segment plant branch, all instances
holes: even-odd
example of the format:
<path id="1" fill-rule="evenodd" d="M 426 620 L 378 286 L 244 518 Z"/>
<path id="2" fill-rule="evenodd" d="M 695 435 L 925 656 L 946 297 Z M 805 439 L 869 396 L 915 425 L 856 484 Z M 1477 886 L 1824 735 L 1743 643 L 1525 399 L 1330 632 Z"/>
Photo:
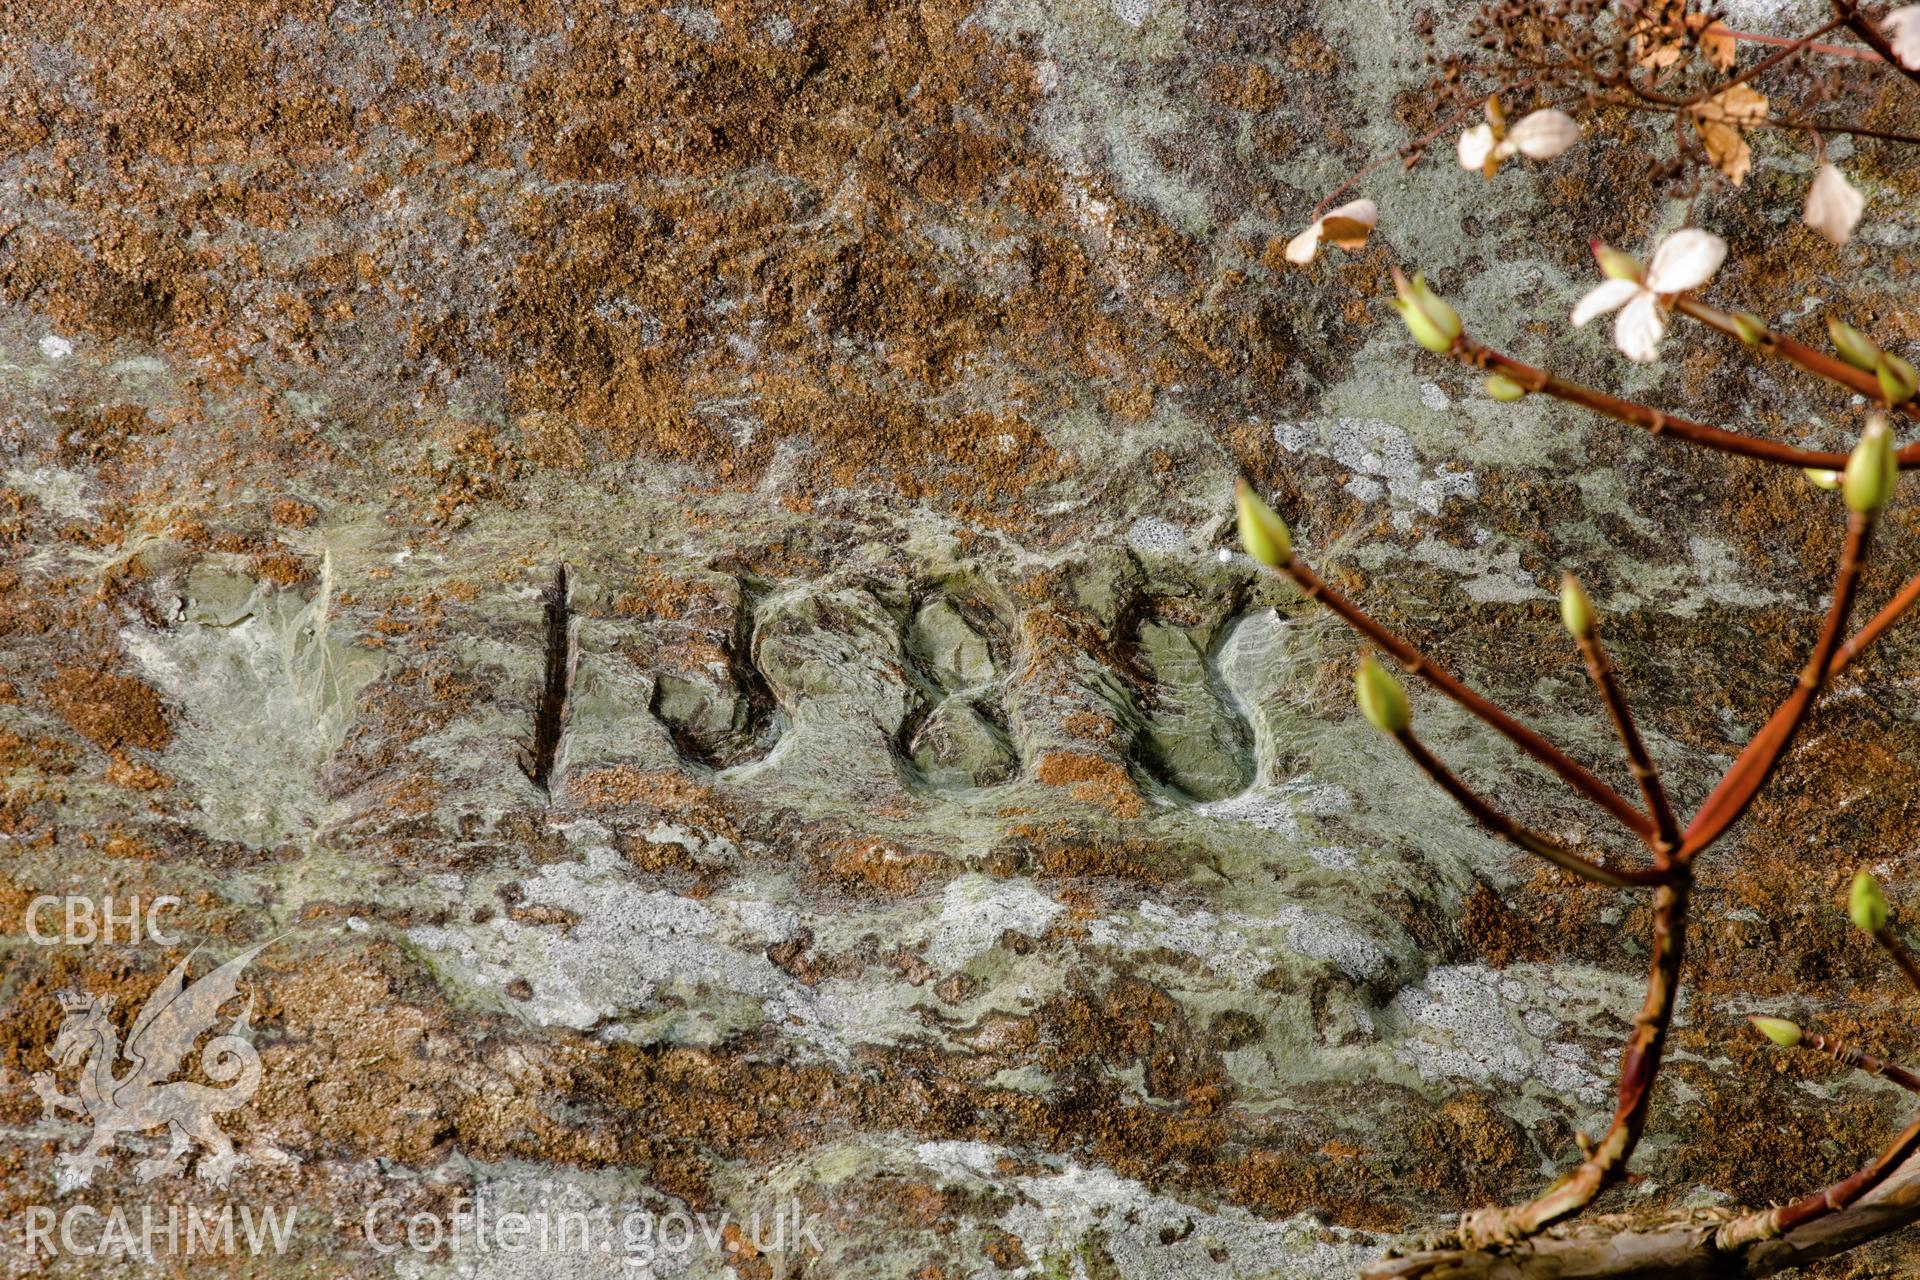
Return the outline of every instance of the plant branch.
<path id="1" fill-rule="evenodd" d="M 1840 384 L 1870 400 L 1881 400 L 1882 392 L 1875 374 L 1861 370 L 1767 328 L 1754 345 L 1763 353 L 1782 357 L 1809 373 Z M 1742 337 L 1734 317 L 1683 293 L 1673 301 L 1675 310 L 1736 338 Z M 1898 457 L 1903 468 L 1920 466 L 1920 441 L 1899 450 Z M 1894 407 L 1913 418 L 1920 419 L 1920 401 L 1911 398 Z"/>
<path id="2" fill-rule="evenodd" d="M 1874 642 L 1920 600 L 1920 575 L 1915 575 L 1902 588 L 1876 616 L 1837 650 L 1829 668 L 1829 679 L 1840 673 L 1849 663 Z"/>
<path id="3" fill-rule="evenodd" d="M 1631 888 L 1664 883 L 1672 879 L 1672 873 L 1662 870 L 1617 871 L 1600 865 L 1519 824 L 1489 804 L 1437 759 L 1409 728 L 1393 735 L 1413 761 L 1480 823 L 1501 838 L 1580 877 L 1612 888 Z"/>
<path id="4" fill-rule="evenodd" d="M 1679 863 L 1675 879 L 1655 889 L 1650 968 L 1646 995 L 1620 1062 L 1616 1111 L 1608 1128 L 1587 1158 L 1538 1198 L 1520 1206 L 1478 1210 L 1463 1216 L 1459 1231 L 1460 1244 L 1469 1249 L 1503 1246 L 1527 1239 L 1587 1207 L 1602 1192 L 1625 1176 L 1627 1163 L 1644 1129 L 1676 999 L 1682 957 L 1691 882 L 1685 863 Z"/>
<path id="5" fill-rule="evenodd" d="M 1920 1221 L 1920 1159 L 1912 1159 L 1869 1195 L 1841 1210 L 1773 1240 L 1762 1241 L 1737 1255 L 1727 1255 L 1714 1245 L 1717 1230 L 1735 1217 L 1721 1209 L 1677 1210 L 1659 1218 L 1644 1213 L 1597 1216 L 1556 1227 L 1529 1240 L 1495 1251 L 1435 1248 L 1376 1262 L 1362 1271 L 1362 1280 L 1680 1280 L 1752 1280 L 1840 1254 Z"/>
<path id="6" fill-rule="evenodd" d="M 1794 117 L 1774 117 L 1770 116 L 1742 127 L 1749 129 L 1809 130 L 1824 134 L 1842 134 L 1912 145 L 1920 144 L 1920 134 L 1831 121 L 1820 121 Z M 1594 102 L 1636 112 L 1667 115 L 1673 118 L 1678 130 L 1689 116 L 1687 100 L 1666 96 L 1629 81 L 1632 96 L 1611 93 L 1595 96 Z"/>
<path id="7" fill-rule="evenodd" d="M 1304 561 L 1291 556 L 1280 568 L 1307 596 L 1324 604 L 1353 628 L 1391 656 L 1405 668 L 1491 726 L 1527 754 L 1562 778 L 1569 786 L 1609 813 L 1643 841 L 1651 836 L 1652 822 L 1602 781 L 1554 745 L 1437 666 L 1423 654 L 1324 583 Z"/>
<path id="8" fill-rule="evenodd" d="M 1630 770 L 1640 788 L 1647 809 L 1655 823 L 1654 853 L 1662 864 L 1679 848 L 1679 834 L 1676 819 L 1655 767 L 1633 720 L 1630 709 L 1619 687 L 1614 667 L 1601 642 L 1596 625 L 1576 638 L 1588 671 L 1600 694 L 1627 757 Z"/>
<path id="9" fill-rule="evenodd" d="M 1718 34 L 1740 41 L 1775 46 L 1787 46 L 1803 48 L 1808 52 L 1863 61 L 1882 61 L 1881 56 L 1872 51 L 1847 46 L 1821 43 L 1811 38 L 1797 38 L 1735 30 L 1716 23 L 1708 29 L 1708 34 Z M 1844 24 L 1844 19 L 1837 18 L 1814 35 L 1822 34 Z"/>
<path id="10" fill-rule="evenodd" d="M 1361 1272 L 1364 1280 L 1673 1280 L 1677 1277 L 1758 1278 L 1831 1257 L 1920 1222 L 1920 1158 L 1910 1158 L 1875 1186 L 1836 1211 L 1821 1215 L 1774 1238 L 1755 1240 L 1731 1255 L 1718 1244 L 1722 1232 L 1748 1216 L 1715 1209 L 1680 1211 L 1658 1220 L 1643 1215 L 1594 1217 L 1563 1225 L 1494 1251 L 1458 1247 L 1432 1248 L 1372 1264 Z M 1808 1033 L 1802 1043 L 1857 1068 L 1878 1074 L 1911 1091 L 1920 1092 L 1920 1078 L 1897 1066 Z"/>
<path id="11" fill-rule="evenodd" d="M 1888 954 L 1915 990 L 1920 992 L 1920 964 L 1889 926 L 1873 931 L 1873 938 Z"/>
<path id="12" fill-rule="evenodd" d="M 1839 134 L 1893 142 L 1909 145 L 1920 145 L 1920 134 L 1826 121 L 1820 121 L 1789 117 L 1785 118 L 1769 118 L 1749 127 L 1795 130 L 1803 129 L 1823 134 Z"/>
<path id="13" fill-rule="evenodd" d="M 1769 1229 L 1754 1238 L 1771 1238 L 1835 1213 L 1860 1199 L 1882 1183 L 1920 1148 L 1920 1119 L 1914 1119 L 1898 1137 L 1873 1160 L 1850 1176 L 1797 1202 L 1768 1211 L 1762 1217 Z M 1726 1248 L 1724 1241 L 1737 1238 L 1738 1223 L 1722 1231 L 1716 1242 Z"/>
<path id="14" fill-rule="evenodd" d="M 1772 1239 L 1844 1210 L 1883 1183 L 1920 1148 L 1920 1119 L 1915 1120 L 1869 1163 L 1851 1175 L 1796 1202 L 1747 1215 L 1723 1226 L 1715 1235 L 1715 1246 L 1726 1253 L 1740 1252 L 1758 1242 Z M 1920 1079 L 1903 1068 L 1832 1039 L 1813 1033 L 1802 1033 L 1801 1046 L 1825 1054 L 1846 1065 L 1886 1078 L 1913 1092 L 1920 1093 Z"/>
<path id="15" fill-rule="evenodd" d="M 1777 39 L 1766 41 L 1784 46 L 1777 52 L 1727 80 L 1711 85 L 1697 93 L 1686 105 L 1690 107 L 1695 106 L 1750 80 L 1814 47 L 1814 40 L 1847 23 L 1847 18 L 1842 14 L 1799 39 Z M 1829 49 L 1836 46 L 1822 46 Z M 1736 33 L 1726 32 L 1730 36 Z"/>
<path id="16" fill-rule="evenodd" d="M 1803 1030 L 1799 1047 L 1823 1054 L 1851 1068 L 1886 1079 L 1912 1093 L 1920 1095 L 1920 1076 L 1894 1063 L 1863 1051 L 1834 1038 Z"/>
<path id="17" fill-rule="evenodd" d="M 1807 450 L 1671 415 L 1639 403 L 1600 392 L 1520 362 L 1463 334 L 1454 344 L 1453 355 L 1467 364 L 1501 373 L 1534 393 L 1546 394 L 1622 422 L 1642 428 L 1655 435 L 1676 438 L 1699 446 L 1777 464 L 1833 470 L 1844 468 L 1848 455 L 1844 452 Z M 1916 453 L 1915 465 L 1920 465 L 1920 452 Z"/>
<path id="18" fill-rule="evenodd" d="M 1314 208 L 1312 216 L 1317 219 L 1337 198 L 1353 188 L 1392 159 L 1403 159 L 1410 169 L 1428 147 L 1444 133 L 1500 94 L 1529 87 L 1544 79 L 1547 73 L 1543 71 L 1517 81 L 1503 83 L 1457 108 L 1427 132 L 1390 152 L 1377 157 L 1352 174 L 1324 196 Z"/>
<path id="19" fill-rule="evenodd" d="M 1656 889 L 1648 992 L 1621 1061 L 1617 1107 L 1610 1127 L 1584 1161 L 1536 1200 L 1516 1207 L 1483 1209 L 1462 1218 L 1460 1243 L 1471 1250 L 1529 1239 L 1550 1225 L 1578 1213 L 1625 1174 L 1627 1162 L 1643 1131 L 1673 1009 L 1683 951 L 1689 888 L 1688 859 L 1738 819 L 1785 752 L 1823 683 L 1848 615 L 1871 537 L 1872 518 L 1850 513 L 1847 540 L 1836 574 L 1832 602 L 1818 642 L 1793 692 L 1743 752 L 1690 825 L 1676 862 L 1681 875 Z"/>
<path id="20" fill-rule="evenodd" d="M 1826 681 L 1830 665 L 1848 619 L 1870 543 L 1873 518 L 1849 512 L 1847 538 L 1835 576 L 1832 600 L 1818 641 L 1793 690 L 1749 743 L 1702 805 L 1687 828 L 1679 856 L 1684 862 L 1712 843 L 1742 816 L 1784 755 Z"/>
<path id="21" fill-rule="evenodd" d="M 1885 61 L 1914 83 L 1920 86 L 1920 69 L 1906 67 L 1895 54 L 1890 44 L 1871 19 L 1859 11 L 1858 5 L 1850 0 L 1835 0 L 1835 11 L 1844 17 L 1850 30 Z"/>

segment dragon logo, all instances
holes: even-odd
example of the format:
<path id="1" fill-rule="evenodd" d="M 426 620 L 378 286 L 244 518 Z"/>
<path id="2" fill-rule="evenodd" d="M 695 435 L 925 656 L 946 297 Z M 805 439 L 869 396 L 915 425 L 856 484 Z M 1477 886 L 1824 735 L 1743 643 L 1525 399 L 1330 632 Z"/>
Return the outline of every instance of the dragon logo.
<path id="1" fill-rule="evenodd" d="M 51 1053 L 56 1071 L 37 1074 L 31 1082 L 49 1117 L 65 1110 L 93 1123 L 93 1132 L 82 1149 L 61 1155 L 57 1180 L 62 1191 L 86 1185 L 120 1135 L 167 1127 L 172 1141 L 165 1152 L 140 1162 L 135 1172 L 142 1183 L 167 1175 L 196 1143 L 206 1151 L 197 1164 L 198 1175 L 222 1185 L 251 1156 L 284 1161 L 285 1154 L 268 1147 L 239 1153 L 213 1118 L 249 1102 L 263 1078 L 259 1055 L 246 1036 L 251 999 L 224 1033 L 207 1042 L 198 1060 L 206 1076 L 225 1087 L 218 1088 L 188 1081 L 169 1081 L 203 1032 L 216 1022 L 221 1006 L 236 996 L 238 976 L 271 940 L 230 959 L 188 987 L 185 976 L 195 953 L 187 955 L 153 991 L 132 1025 L 124 1048 L 109 1017 L 114 998 L 71 993 L 60 996 L 66 1015 Z M 60 1093 L 55 1072 L 78 1069 L 77 1097 Z M 131 1066 L 115 1075 L 122 1056 Z"/>

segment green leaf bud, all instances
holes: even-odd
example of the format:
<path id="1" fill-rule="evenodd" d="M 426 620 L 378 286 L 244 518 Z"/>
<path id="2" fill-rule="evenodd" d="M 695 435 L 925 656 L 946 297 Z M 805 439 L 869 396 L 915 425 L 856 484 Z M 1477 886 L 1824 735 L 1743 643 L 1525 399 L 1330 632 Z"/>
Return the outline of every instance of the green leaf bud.
<path id="1" fill-rule="evenodd" d="M 1371 725 L 1385 733 L 1396 734 L 1404 731 L 1410 723 L 1410 708 L 1404 688 L 1369 654 L 1363 659 L 1355 678 L 1356 699 L 1363 715 Z"/>
<path id="2" fill-rule="evenodd" d="M 1243 478 L 1236 485 L 1236 502 L 1239 537 L 1244 548 L 1254 560 L 1271 568 L 1279 568 L 1292 560 L 1292 547 L 1290 531 L 1282 519 L 1260 498 Z"/>
<path id="3" fill-rule="evenodd" d="M 1862 870 L 1852 880 L 1849 897 L 1849 915 L 1855 926 L 1868 933 L 1877 933 L 1887 926 L 1889 915 L 1888 905 L 1878 882 L 1869 872 Z"/>

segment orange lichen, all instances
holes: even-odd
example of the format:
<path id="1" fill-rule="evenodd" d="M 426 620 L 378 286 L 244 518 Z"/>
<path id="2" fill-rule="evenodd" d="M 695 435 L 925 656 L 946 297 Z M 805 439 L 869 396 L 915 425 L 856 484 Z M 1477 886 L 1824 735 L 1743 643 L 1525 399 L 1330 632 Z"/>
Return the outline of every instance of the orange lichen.
<path id="1" fill-rule="evenodd" d="M 826 855 L 826 872 L 837 882 L 865 893 L 874 893 L 890 896 L 905 896 L 917 892 L 940 864 L 940 859 L 924 851 L 904 849 L 888 842 L 866 839 L 849 839 L 830 843 L 822 852 Z"/>
<path id="2" fill-rule="evenodd" d="M 1119 818 L 1128 819 L 1139 817 L 1144 811 L 1145 802 L 1124 766 L 1107 758 L 1086 753 L 1066 751 L 1053 751 L 1041 755 L 1032 763 L 1035 779 L 1048 786 L 1065 787 L 1076 801 L 1097 806 Z"/>
<path id="3" fill-rule="evenodd" d="M 79 667 L 61 667 L 41 688 L 49 703 L 73 729 L 105 751 L 124 746 L 156 750 L 166 747 L 172 736 L 159 696 L 152 688 L 135 677 Z"/>

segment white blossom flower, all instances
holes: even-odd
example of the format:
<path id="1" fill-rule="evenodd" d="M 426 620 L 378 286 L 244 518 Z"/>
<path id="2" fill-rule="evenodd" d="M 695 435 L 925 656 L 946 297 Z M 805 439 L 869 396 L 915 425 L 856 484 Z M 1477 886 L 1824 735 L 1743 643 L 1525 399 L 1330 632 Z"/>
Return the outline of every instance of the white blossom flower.
<path id="1" fill-rule="evenodd" d="M 1673 296 L 1705 285 L 1722 263 L 1727 253 L 1726 241 L 1711 233 L 1689 227 L 1666 237 L 1656 249 L 1650 267 L 1641 274 L 1626 256 L 1596 247 L 1596 253 L 1611 276 L 1581 299 L 1571 317 L 1577 327 L 1603 314 L 1619 311 L 1615 327 L 1615 346 L 1630 360 L 1643 364 L 1656 361 Z"/>
<path id="2" fill-rule="evenodd" d="M 1880 29 L 1887 38 L 1895 56 L 1901 65 L 1911 70 L 1920 70 L 1920 5 L 1907 5 L 1891 11 L 1881 20 Z"/>
<path id="3" fill-rule="evenodd" d="M 1509 133 L 1503 145 L 1517 151 L 1531 159 L 1543 161 L 1555 158 L 1573 145 L 1581 136 L 1580 127 L 1571 116 L 1556 108 L 1533 112 L 1522 119 Z"/>
<path id="4" fill-rule="evenodd" d="M 1497 112 L 1489 111 L 1490 121 L 1465 130 L 1457 142 L 1458 163 L 1467 170 L 1478 170 L 1490 178 L 1502 162 L 1517 153 L 1539 161 L 1552 160 L 1580 138 L 1580 126 L 1566 113 L 1557 109 L 1545 109 L 1528 114 L 1508 130 L 1502 128 Z"/>
<path id="5" fill-rule="evenodd" d="M 1483 170 L 1496 145 L 1492 124 L 1483 123 L 1465 130 L 1459 137 L 1457 147 L 1458 159 L 1462 168 L 1472 171 Z"/>
<path id="6" fill-rule="evenodd" d="M 1845 245 L 1864 210 L 1865 197 L 1849 184 L 1842 172 L 1833 163 L 1823 163 L 1810 186 L 1803 215 L 1804 222 L 1826 236 L 1837 245 Z"/>
<path id="7" fill-rule="evenodd" d="M 1372 200 L 1360 199 L 1338 207 L 1320 216 L 1308 227 L 1288 242 L 1284 254 L 1287 261 L 1296 265 L 1303 265 L 1313 260 L 1323 239 L 1349 251 L 1362 248 L 1378 220 L 1377 208 Z"/>

